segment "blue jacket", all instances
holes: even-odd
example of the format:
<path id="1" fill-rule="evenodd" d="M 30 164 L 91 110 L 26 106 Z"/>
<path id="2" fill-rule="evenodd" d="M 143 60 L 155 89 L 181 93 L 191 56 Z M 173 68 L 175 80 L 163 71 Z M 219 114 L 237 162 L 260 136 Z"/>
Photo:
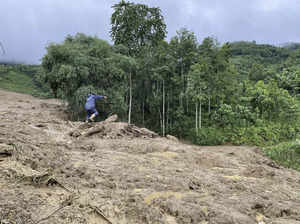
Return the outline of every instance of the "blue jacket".
<path id="1" fill-rule="evenodd" d="M 86 110 L 90 110 L 94 108 L 95 108 L 95 103 L 97 99 L 101 99 L 105 97 L 100 95 L 89 94 L 85 104 L 85 108 Z"/>

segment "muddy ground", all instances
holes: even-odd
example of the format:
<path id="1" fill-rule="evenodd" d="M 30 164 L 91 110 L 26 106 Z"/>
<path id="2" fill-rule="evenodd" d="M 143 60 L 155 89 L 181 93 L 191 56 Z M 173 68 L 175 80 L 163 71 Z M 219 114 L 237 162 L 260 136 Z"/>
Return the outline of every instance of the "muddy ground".
<path id="1" fill-rule="evenodd" d="M 200 224 L 269 224 L 300 224 L 300 173 L 279 166 L 262 155 L 259 149 L 252 147 L 229 146 L 201 147 L 182 143 L 173 138 L 163 138 L 148 130 L 115 121 L 115 116 L 104 122 L 89 124 L 68 121 L 62 104 L 56 100 L 41 100 L 25 95 L 0 90 L 0 224 L 7 224 L 108 224 L 160 223 L 169 224 L 185 223 Z"/>

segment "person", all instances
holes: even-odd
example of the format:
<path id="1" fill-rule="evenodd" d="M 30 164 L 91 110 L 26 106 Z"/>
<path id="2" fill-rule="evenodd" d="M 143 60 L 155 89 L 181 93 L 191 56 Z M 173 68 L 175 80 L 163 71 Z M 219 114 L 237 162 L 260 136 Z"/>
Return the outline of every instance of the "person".
<path id="1" fill-rule="evenodd" d="M 85 122 L 89 122 L 89 121 L 93 122 L 96 116 L 99 114 L 97 110 L 96 109 L 96 100 L 99 99 L 107 99 L 107 97 L 105 96 L 98 95 L 91 93 L 87 95 L 89 96 L 88 97 L 85 104 L 85 108 L 87 112 L 87 116 Z"/>

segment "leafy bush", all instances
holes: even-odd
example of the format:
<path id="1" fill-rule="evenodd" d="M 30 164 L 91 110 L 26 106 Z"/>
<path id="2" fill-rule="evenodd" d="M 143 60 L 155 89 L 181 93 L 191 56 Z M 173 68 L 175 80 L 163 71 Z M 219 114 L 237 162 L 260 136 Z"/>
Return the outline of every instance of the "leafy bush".
<path id="1" fill-rule="evenodd" d="M 39 97 L 43 98 L 47 98 L 49 96 L 49 92 L 42 89 L 35 85 L 35 84 L 32 77 L 22 72 L 17 71 L 16 68 L 13 67 L 6 73 L 1 74 L 0 81 L 0 88 L 21 93 L 30 94 Z"/>
<path id="2" fill-rule="evenodd" d="M 300 140 L 295 140 L 297 141 L 289 142 L 285 142 L 277 145 L 263 148 L 264 153 L 273 160 L 286 167 L 295 169 L 299 171 L 300 171 Z"/>
<path id="3" fill-rule="evenodd" d="M 208 128 L 203 128 L 199 129 L 197 134 L 195 134 L 195 130 L 192 131 L 194 132 L 190 134 L 192 137 L 192 139 L 191 139 L 194 144 L 203 145 L 220 145 L 225 143 L 228 139 L 225 134 L 221 129 L 214 127 L 206 127 Z"/>
<path id="4" fill-rule="evenodd" d="M 288 125 L 260 120 L 255 126 L 245 127 L 235 127 L 231 129 L 228 127 L 225 133 L 229 133 L 228 137 L 233 144 L 239 145 L 243 144 L 263 146 L 272 145 L 277 144 L 283 141 L 287 141 L 295 139 L 300 132 L 300 129 L 295 122 L 295 127 Z"/>
<path id="5" fill-rule="evenodd" d="M 47 48 L 47 53 L 42 60 L 42 70 L 38 78 L 48 85 L 52 91 L 54 96 L 67 101 L 70 109 L 72 119 L 79 120 L 85 118 L 84 104 L 87 97 L 88 93 L 93 92 L 102 95 L 107 95 L 110 100 L 110 106 L 101 107 L 102 112 L 107 113 L 109 107 L 115 113 L 117 113 L 122 118 L 126 109 L 124 105 L 124 96 L 128 88 L 125 71 L 132 68 L 130 61 L 127 57 L 114 53 L 112 48 L 107 42 L 95 37 L 90 37 L 83 34 L 78 34 L 73 37 L 69 35 L 62 44 L 50 44 Z M 124 63 L 127 67 L 123 65 Z"/>

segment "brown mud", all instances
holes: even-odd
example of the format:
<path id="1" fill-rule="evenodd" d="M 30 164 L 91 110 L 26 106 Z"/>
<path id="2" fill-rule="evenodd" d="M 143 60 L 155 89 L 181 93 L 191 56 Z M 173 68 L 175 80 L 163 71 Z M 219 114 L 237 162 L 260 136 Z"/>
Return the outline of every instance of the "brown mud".
<path id="1" fill-rule="evenodd" d="M 41 100 L 30 96 L 0 90 L 0 224 L 108 224 L 160 223 L 171 224 L 189 223 L 196 224 L 269 224 L 300 224 L 300 173 L 277 165 L 262 154 L 260 150 L 254 147 L 228 146 L 202 147 L 182 143 L 171 136 L 164 138 L 148 130 L 117 121 L 117 117 L 111 117 L 104 122 L 88 124 L 68 121 L 62 104 L 56 100 Z"/>

